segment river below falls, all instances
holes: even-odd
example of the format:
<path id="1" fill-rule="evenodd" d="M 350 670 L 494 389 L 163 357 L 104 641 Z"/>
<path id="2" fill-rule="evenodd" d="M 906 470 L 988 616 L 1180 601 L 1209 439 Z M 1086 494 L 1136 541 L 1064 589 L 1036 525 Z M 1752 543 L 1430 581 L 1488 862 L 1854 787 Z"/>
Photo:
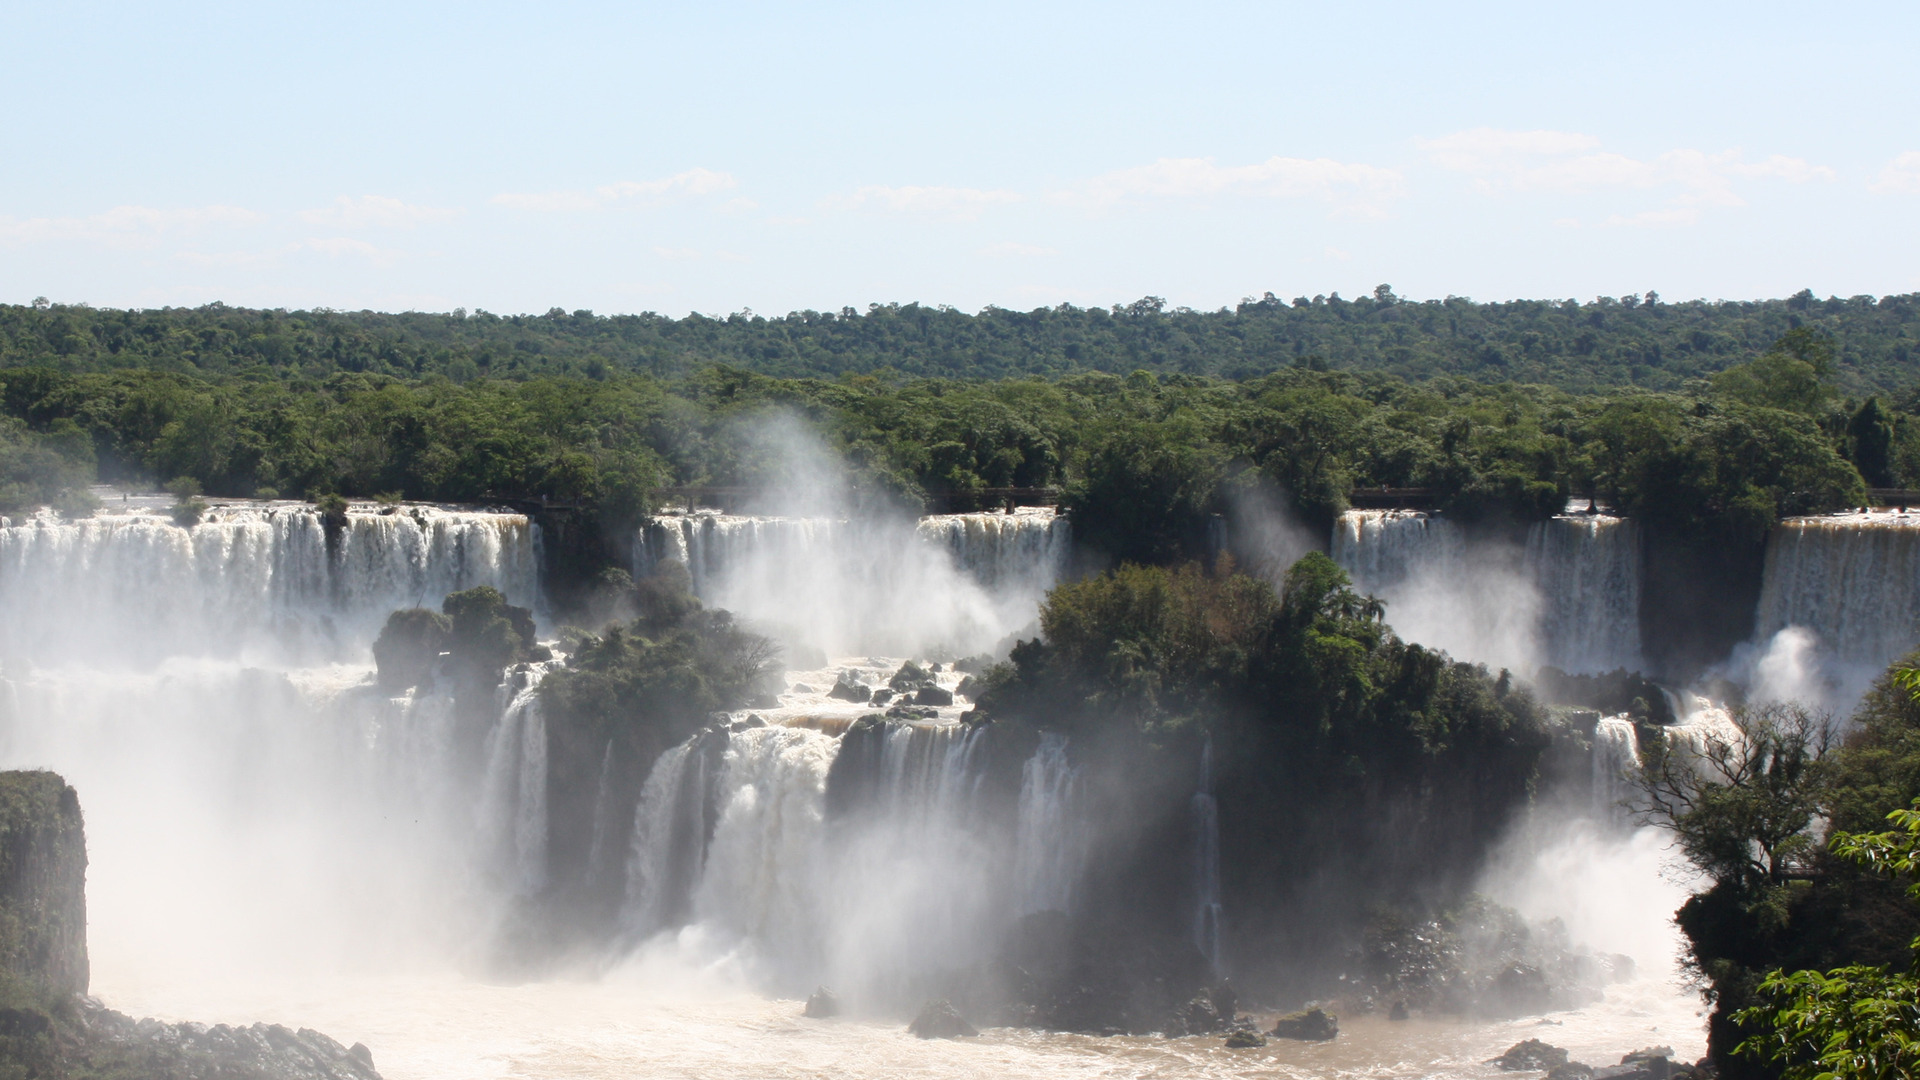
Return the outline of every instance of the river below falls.
<path id="1" fill-rule="evenodd" d="M 673 961 L 638 962 L 594 980 L 495 985 L 454 976 L 338 976 L 285 982 L 208 978 L 189 984 L 118 969 L 103 956 L 96 963 L 94 993 L 110 1006 L 137 1016 L 239 1023 L 266 1021 L 319 1029 L 346 1043 L 365 1042 L 386 1080 L 620 1080 L 624 1078 L 875 1078 L 1084 1077 L 1471 1078 L 1507 1076 L 1484 1062 L 1519 1040 L 1536 1037 L 1570 1050 L 1574 1060 L 1610 1065 L 1633 1048 L 1665 1044 L 1688 1062 L 1704 1052 L 1704 1010 L 1697 996 L 1669 978 L 1650 978 L 1611 987 L 1605 1001 L 1581 1010 L 1498 1023 L 1419 1019 L 1394 1024 L 1381 1017 L 1342 1017 L 1339 1039 L 1320 1045 L 1277 1040 L 1262 1048 L 1230 1051 L 1219 1037 L 1103 1038 L 999 1028 L 959 1041 L 920 1041 L 898 1019 L 805 1019 L 800 1001 L 768 998 L 736 989 L 717 975 Z"/>

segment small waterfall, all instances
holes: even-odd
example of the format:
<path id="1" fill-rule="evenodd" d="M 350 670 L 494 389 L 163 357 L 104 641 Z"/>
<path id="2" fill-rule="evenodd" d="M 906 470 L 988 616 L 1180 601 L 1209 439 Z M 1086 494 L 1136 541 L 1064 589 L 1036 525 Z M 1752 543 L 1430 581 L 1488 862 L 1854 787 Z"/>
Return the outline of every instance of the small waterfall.
<path id="1" fill-rule="evenodd" d="M 1195 909 L 1192 931 L 1192 942 L 1208 963 L 1211 975 L 1218 977 L 1224 973 L 1221 946 L 1223 909 L 1221 899 L 1218 806 L 1213 790 L 1211 736 L 1203 741 L 1200 758 L 1199 783 L 1190 803 L 1195 837 L 1194 855 Z"/>
<path id="2" fill-rule="evenodd" d="M 624 923 L 636 939 L 683 923 L 691 911 L 692 897 L 705 863 L 707 843 L 713 829 L 710 811 L 711 749 L 717 737 L 711 732 L 698 735 L 664 752 L 651 768 L 635 810 L 635 821 L 628 861 L 627 899 Z"/>
<path id="3" fill-rule="evenodd" d="M 1464 530 L 1451 520 L 1419 512 L 1366 510 L 1345 512 L 1336 522 L 1331 555 L 1352 577 L 1357 588 L 1387 602 L 1386 619 L 1404 639 L 1445 651 L 1458 658 L 1531 675 L 1540 663 L 1538 636 L 1541 596 L 1519 545 L 1492 542 L 1469 547 Z"/>
<path id="4" fill-rule="evenodd" d="M 1639 620 L 1641 569 L 1641 545 L 1638 527 L 1628 520 L 1604 515 L 1568 515 L 1535 524 L 1529 531 L 1527 558 L 1542 599 L 1540 627 L 1543 662 L 1574 674 L 1643 669 Z"/>
<path id="5" fill-rule="evenodd" d="M 1845 704 L 1858 697 L 1883 668 L 1920 643 L 1920 514 L 1871 513 L 1788 520 L 1777 526 L 1769 538 L 1752 652 L 1782 652 L 1784 658 L 1818 667 L 1815 673 L 1755 672 L 1756 687 L 1775 696 L 1831 697 L 1831 704 Z M 1796 627 L 1813 634 L 1812 642 L 1789 641 L 1776 650 L 1776 639 Z"/>
<path id="6" fill-rule="evenodd" d="M 804 643 L 834 655 L 882 652 L 980 652 L 995 649 L 1011 634 L 1030 628 L 1043 595 L 1062 575 L 1070 549 L 1068 524 L 1049 509 L 1027 509 L 1011 514 L 938 515 L 918 520 L 759 517 L 702 512 L 654 518 L 639 531 L 632 550 L 633 573 L 643 577 L 664 559 L 679 559 L 687 566 L 696 596 L 775 631 L 786 643 Z"/>
<path id="7" fill-rule="evenodd" d="M 1594 816 L 1601 820 L 1626 820 L 1628 803 L 1635 792 L 1634 777 L 1639 768 L 1637 727 L 1628 716 L 1601 717 L 1595 727 L 1592 746 L 1592 799 Z"/>
<path id="8" fill-rule="evenodd" d="M 0 655 L 50 662 L 110 658 L 148 664 L 169 656 L 238 656 L 278 663 L 360 659 L 390 611 L 404 606 L 437 606 L 445 593 L 487 584 L 499 589 L 513 602 L 529 606 L 538 598 L 537 528 L 523 515 L 446 510 L 420 506 L 389 514 L 356 507 L 330 544 L 318 513 L 302 504 L 217 505 L 200 525 L 184 530 L 157 513 L 105 513 L 72 522 L 45 513 L 0 529 Z"/>
<path id="9" fill-rule="evenodd" d="M 1015 914 L 1022 915 L 1048 910 L 1071 911 L 1076 886 L 1088 853 L 1087 826 L 1080 803 L 1082 776 L 1067 756 L 1067 738 L 1054 732 L 1044 733 L 1034 754 L 1024 763 L 1016 829 L 1013 889 Z"/>
<path id="10" fill-rule="evenodd" d="M 961 570 L 986 587 L 1046 591 L 1061 578 L 1071 550 L 1070 528 L 1067 519 L 1056 514 L 1051 508 L 1022 508 L 1010 514 L 986 513 L 933 515 L 920 518 L 915 531 L 922 542 L 947 550 Z"/>
<path id="11" fill-rule="evenodd" d="M 718 817 L 694 902 L 695 915 L 704 925 L 745 945 L 757 963 L 776 979 L 818 970 L 816 950 L 829 912 L 821 905 L 826 779 L 838 742 L 834 737 L 804 728 L 760 727 L 734 733 L 727 748 L 717 801 Z"/>
<path id="12" fill-rule="evenodd" d="M 514 894 L 524 896 L 535 895 L 547 882 L 547 738 L 538 685 L 552 662 L 529 665 L 526 673 L 513 675 L 500 688 L 509 698 L 487 739 L 479 821 L 480 832 Z"/>

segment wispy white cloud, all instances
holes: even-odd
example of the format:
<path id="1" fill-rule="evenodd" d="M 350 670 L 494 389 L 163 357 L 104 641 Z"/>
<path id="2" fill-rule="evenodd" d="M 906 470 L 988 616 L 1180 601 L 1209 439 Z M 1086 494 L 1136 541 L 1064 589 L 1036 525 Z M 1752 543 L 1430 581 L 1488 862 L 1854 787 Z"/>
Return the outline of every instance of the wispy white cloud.
<path id="1" fill-rule="evenodd" d="M 265 215 L 239 207 L 219 205 L 196 208 L 166 209 L 127 205 L 85 217 L 47 217 L 17 218 L 0 215 L 0 243 L 16 244 L 42 242 L 80 241 L 116 247 L 151 247 L 167 234 L 188 234 L 212 227 L 238 227 L 254 225 L 265 220 Z"/>
<path id="2" fill-rule="evenodd" d="M 350 230 L 356 230 L 371 227 L 389 229 L 410 229 L 422 224 L 453 219 L 462 213 L 460 209 L 432 207 L 409 204 L 397 198 L 374 195 L 364 195 L 356 198 L 342 195 L 336 198 L 331 206 L 298 211 L 296 217 L 305 222 Z"/>
<path id="3" fill-rule="evenodd" d="M 860 187 L 849 196 L 827 202 L 830 207 L 854 210 L 874 210 L 898 213 L 966 219 L 973 219 L 992 207 L 1020 202 L 1024 198 L 1019 194 L 1008 190 L 937 186 L 888 186 L 871 185 Z"/>
<path id="4" fill-rule="evenodd" d="M 1908 151 L 1897 156 L 1880 171 L 1870 188 L 1876 191 L 1895 193 L 1920 193 L 1920 151 Z"/>
<path id="5" fill-rule="evenodd" d="M 542 193 L 505 193 L 494 196 L 489 202 L 515 209 L 542 212 L 574 212 L 596 210 L 624 203 L 656 203 L 678 198 L 704 196 L 738 187 L 736 179 L 728 173 L 701 168 L 694 168 L 667 177 L 646 181 L 622 181 L 586 190 L 559 191 Z"/>
<path id="6" fill-rule="evenodd" d="M 1012 242 L 1004 242 L 990 245 L 980 250 L 980 254 L 990 257 L 1003 258 L 1028 258 L 1049 257 L 1059 255 L 1058 250 L 1050 247 Z"/>
<path id="7" fill-rule="evenodd" d="M 1105 174 L 1056 196 L 1063 201 L 1108 205 L 1144 198 L 1175 199 L 1229 196 L 1288 199 L 1313 199 L 1332 203 L 1342 212 L 1374 217 L 1383 213 L 1387 204 L 1405 194 L 1405 179 L 1397 170 L 1324 158 L 1308 159 L 1276 156 L 1254 164 L 1224 167 L 1211 158 L 1161 158 L 1151 164 Z"/>
<path id="8" fill-rule="evenodd" d="M 1674 149 L 1647 160 L 1602 150 L 1598 138 L 1582 134 L 1553 131 L 1509 131 L 1481 127 L 1417 143 L 1433 163 L 1446 170 L 1470 174 L 1481 191 L 1583 195 L 1605 191 L 1666 192 L 1668 208 L 1608 218 L 1608 225 L 1685 225 L 1698 221 L 1698 207 L 1737 207 L 1747 202 L 1736 189 L 1737 180 L 1768 178 L 1794 183 L 1835 180 L 1835 171 L 1799 158 L 1776 155 L 1750 163 L 1736 149 L 1712 154 L 1696 149 Z"/>
<path id="9" fill-rule="evenodd" d="M 380 247 L 361 239 L 349 237 L 308 238 L 307 239 L 263 249 L 208 252 L 193 250 L 184 250 L 174 253 L 174 258 L 189 265 L 207 267 L 254 267 L 284 263 L 289 256 L 305 252 L 313 252 L 336 258 L 347 257 L 363 258 L 375 265 L 388 265 L 404 256 L 405 252 Z"/>

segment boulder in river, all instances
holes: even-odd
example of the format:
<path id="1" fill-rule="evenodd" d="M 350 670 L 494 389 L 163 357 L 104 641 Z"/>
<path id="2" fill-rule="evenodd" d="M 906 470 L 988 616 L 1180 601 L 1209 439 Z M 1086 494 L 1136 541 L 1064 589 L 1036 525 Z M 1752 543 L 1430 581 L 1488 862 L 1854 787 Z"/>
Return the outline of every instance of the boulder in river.
<path id="1" fill-rule="evenodd" d="M 1567 1051 L 1536 1039 L 1528 1039 L 1511 1047 L 1501 1055 L 1488 1062 L 1505 1071 L 1538 1070 L 1549 1070 L 1569 1063 L 1569 1056 Z"/>
<path id="2" fill-rule="evenodd" d="M 851 672 L 841 671 L 834 685 L 828 692 L 828 696 L 834 699 L 857 703 L 867 702 L 872 694 L 872 690 L 858 681 Z"/>
<path id="3" fill-rule="evenodd" d="M 1280 1016 L 1270 1034 L 1274 1037 L 1308 1041 L 1327 1041 L 1335 1038 L 1338 1033 L 1337 1018 L 1317 1008 Z"/>
<path id="4" fill-rule="evenodd" d="M 1262 1047 L 1267 1044 L 1267 1038 L 1256 1031 L 1236 1030 L 1228 1034 L 1225 1043 L 1225 1047 L 1237 1049 Z"/>
<path id="5" fill-rule="evenodd" d="M 818 987 L 807 999 L 803 1015 L 809 1018 L 829 1018 L 839 1015 L 840 1007 L 837 997 L 831 989 L 823 985 Z"/>
<path id="6" fill-rule="evenodd" d="M 953 704 L 954 696 L 952 692 L 940 687 L 931 685 L 920 688 L 915 694 L 913 700 L 915 704 L 926 706 L 948 706 Z"/>
<path id="7" fill-rule="evenodd" d="M 909 1032 L 922 1039 L 953 1038 L 964 1036 L 976 1036 L 980 1033 L 969 1023 L 949 1001 L 943 999 L 929 1003 L 909 1025 Z"/>
<path id="8" fill-rule="evenodd" d="M 1555 1067 L 1547 1072 L 1545 1080 L 1591 1080 L 1595 1071 L 1591 1066 L 1577 1062 L 1570 1062 Z"/>

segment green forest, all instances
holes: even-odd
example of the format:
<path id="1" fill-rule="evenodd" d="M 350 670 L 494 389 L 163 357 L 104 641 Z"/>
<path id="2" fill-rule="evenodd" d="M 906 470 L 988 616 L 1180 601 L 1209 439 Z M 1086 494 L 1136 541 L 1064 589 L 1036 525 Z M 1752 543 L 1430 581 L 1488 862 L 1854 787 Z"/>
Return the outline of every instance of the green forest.
<path id="1" fill-rule="evenodd" d="M 960 379 L 1055 378 L 1086 372 L 1206 375 L 1242 381 L 1294 366 L 1360 373 L 1385 372 L 1418 382 L 1443 376 L 1545 385 L 1575 392 L 1630 387 L 1669 391 L 1753 357 L 1789 331 L 1805 326 L 1832 344 L 1836 386 L 1853 395 L 1907 389 L 1920 356 L 1920 294 L 1817 299 L 1809 290 L 1780 300 L 1667 302 L 1652 293 L 1591 300 L 1402 300 L 1385 284 L 1368 296 L 1263 297 L 1211 312 L 1169 307 L 1156 296 L 1109 308 L 1061 306 L 1024 312 L 992 307 L 973 315 L 944 306 L 892 304 L 765 317 L 746 311 L 723 316 L 598 315 L 555 308 L 541 315 L 250 310 L 215 304 L 195 309 L 121 310 L 62 304 L 0 305 L 0 367 L 49 366 L 75 373 L 131 368 L 254 378 L 322 378 L 340 371 L 413 378 L 440 375 L 464 384 L 479 378 L 640 373 L 670 379 L 719 363 L 783 378 L 836 378 L 850 374 Z"/>
<path id="2" fill-rule="evenodd" d="M 913 350 L 898 344 L 885 367 L 833 376 L 768 374 L 781 363 L 702 363 L 664 375 L 609 363 L 582 373 L 553 358 L 515 373 L 457 380 L 434 371 L 394 376 L 406 349 L 393 344 L 394 361 L 353 371 L 335 355 L 364 355 L 335 337 L 329 359 L 298 359 L 327 335 L 284 333 L 272 347 L 211 326 L 229 318 L 258 328 L 302 322 L 273 312 L 115 312 L 12 308 L 10 325 L 89 326 L 67 355 L 10 353 L 0 372 L 0 513 L 44 503 L 85 511 L 85 482 L 194 486 L 212 496 L 316 498 L 325 495 L 455 501 L 553 500 L 628 519 L 657 505 L 662 488 L 705 486 L 782 490 L 798 484 L 792 443 L 769 437 L 769 416 L 789 416 L 845 468 L 845 485 L 864 499 L 910 509 L 992 506 L 997 488 L 1058 488 L 1082 539 L 1119 557 L 1152 563 L 1189 553 L 1210 517 L 1244 485 L 1266 483 L 1284 492 L 1307 521 L 1327 523 L 1360 488 L 1428 488 L 1434 504 L 1464 517 L 1542 518 L 1587 495 L 1684 534 L 1757 540 L 1777 517 L 1860 504 L 1870 488 L 1920 488 L 1920 386 L 1863 392 L 1844 359 L 1851 340 L 1809 322 L 1722 357 L 1720 367 L 1675 389 L 1574 390 L 1566 386 L 1292 362 L 1244 378 L 1143 369 L 982 378 L 907 375 Z M 1111 327 L 1187 316 L 1098 314 Z M 117 353 L 100 343 L 120 321 L 132 328 Z M 563 342 L 560 318 L 522 320 Z M 1625 321 L 1647 318 L 1644 305 L 1615 305 Z M 739 334 L 712 324 L 714 342 L 746 340 Z M 466 325 L 456 318 L 418 316 L 444 329 Z M 1897 308 L 1868 305 L 1877 327 Z M 686 333 L 692 320 L 659 324 Z"/>

